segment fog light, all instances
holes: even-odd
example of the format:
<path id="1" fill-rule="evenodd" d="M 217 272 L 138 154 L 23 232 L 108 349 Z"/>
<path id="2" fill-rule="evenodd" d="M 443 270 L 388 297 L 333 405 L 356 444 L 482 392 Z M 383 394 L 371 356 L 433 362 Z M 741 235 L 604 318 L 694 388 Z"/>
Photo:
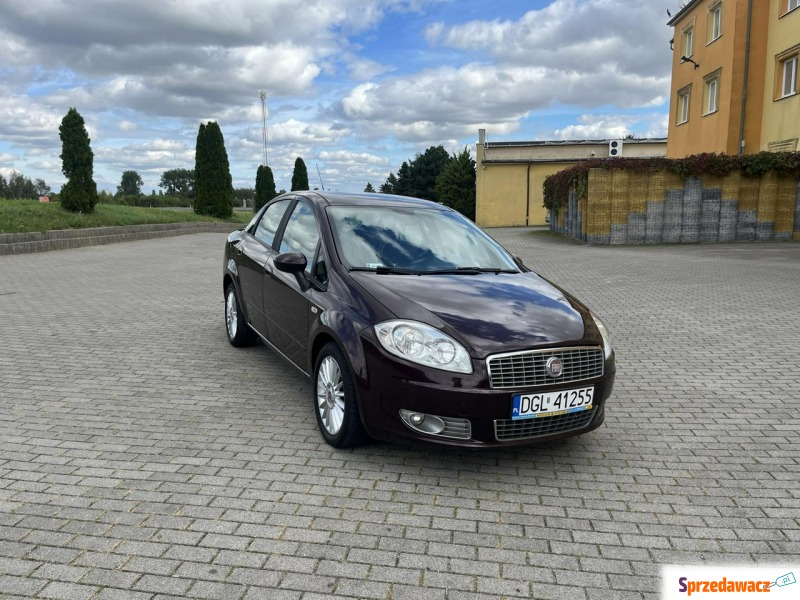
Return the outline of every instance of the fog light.
<path id="1" fill-rule="evenodd" d="M 419 413 L 404 409 L 400 409 L 400 415 L 403 421 L 407 426 L 416 431 L 429 434 L 438 435 L 445 429 L 446 425 L 444 421 L 438 416 L 423 413 Z"/>

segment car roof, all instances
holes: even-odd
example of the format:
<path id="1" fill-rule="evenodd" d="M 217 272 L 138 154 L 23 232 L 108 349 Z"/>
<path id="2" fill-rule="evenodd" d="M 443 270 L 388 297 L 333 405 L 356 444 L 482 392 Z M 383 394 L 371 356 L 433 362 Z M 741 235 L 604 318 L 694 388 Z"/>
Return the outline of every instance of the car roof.
<path id="1" fill-rule="evenodd" d="M 303 196 L 315 202 L 334 206 L 339 205 L 376 206 L 376 205 L 433 208 L 441 210 L 451 210 L 443 205 L 432 201 L 404 196 L 390 194 L 372 193 L 346 192 L 311 191 L 298 191 L 294 194 Z"/>

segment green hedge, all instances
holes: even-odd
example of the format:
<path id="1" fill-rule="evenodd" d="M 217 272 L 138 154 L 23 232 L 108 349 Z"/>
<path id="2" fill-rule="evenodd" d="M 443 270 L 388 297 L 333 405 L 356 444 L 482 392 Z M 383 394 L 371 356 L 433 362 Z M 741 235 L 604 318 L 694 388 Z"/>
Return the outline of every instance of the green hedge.
<path id="1" fill-rule="evenodd" d="M 767 173 L 774 172 L 781 176 L 800 177 L 800 152 L 784 152 L 780 153 L 762 152 L 755 154 L 738 156 L 710 153 L 699 154 L 680 159 L 656 158 L 620 158 L 594 159 L 583 162 L 547 177 L 543 183 L 544 205 L 548 210 L 556 211 L 568 203 L 570 188 L 577 186 L 579 194 L 585 193 L 589 170 L 595 168 L 610 169 L 624 169 L 633 172 L 644 172 L 667 171 L 684 178 L 708 176 L 722 177 L 737 169 L 746 177 L 761 177 Z"/>
<path id="2" fill-rule="evenodd" d="M 127 206 L 166 208 L 183 207 L 192 207 L 192 200 L 182 196 L 152 195 L 141 195 L 137 196 L 129 195 L 127 196 L 100 196 L 100 203 Z"/>

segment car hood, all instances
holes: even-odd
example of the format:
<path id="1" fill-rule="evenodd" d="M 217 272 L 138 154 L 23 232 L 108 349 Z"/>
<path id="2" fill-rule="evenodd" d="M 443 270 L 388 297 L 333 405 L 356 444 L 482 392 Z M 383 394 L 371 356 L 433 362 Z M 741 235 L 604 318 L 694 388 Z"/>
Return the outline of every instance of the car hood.
<path id="1" fill-rule="evenodd" d="M 357 283 L 399 318 L 421 321 L 439 328 L 464 344 L 472 356 L 483 357 L 492 353 L 509 351 L 541 345 L 578 342 L 588 336 L 578 302 L 534 273 L 462 275 L 390 275 L 354 272 L 350 274 Z M 584 315 L 589 313 L 581 307 Z"/>

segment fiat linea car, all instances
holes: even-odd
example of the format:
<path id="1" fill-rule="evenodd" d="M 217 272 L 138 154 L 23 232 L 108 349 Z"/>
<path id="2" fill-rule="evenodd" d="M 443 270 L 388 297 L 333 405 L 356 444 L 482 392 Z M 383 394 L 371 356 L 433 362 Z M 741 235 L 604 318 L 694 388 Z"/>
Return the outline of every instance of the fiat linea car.
<path id="1" fill-rule="evenodd" d="M 333 447 L 353 447 L 371 438 L 391 440 L 409 439 L 472 447 L 509 446 L 546 442 L 588 432 L 603 423 L 605 404 L 612 391 L 615 372 L 614 356 L 605 326 L 578 300 L 533 272 L 468 219 L 453 210 L 433 202 L 394 195 L 294 192 L 279 196 L 260 209 L 245 229 L 229 235 L 225 246 L 223 281 L 227 337 L 237 348 L 260 340 L 311 379 L 314 411 L 322 437 Z"/>

